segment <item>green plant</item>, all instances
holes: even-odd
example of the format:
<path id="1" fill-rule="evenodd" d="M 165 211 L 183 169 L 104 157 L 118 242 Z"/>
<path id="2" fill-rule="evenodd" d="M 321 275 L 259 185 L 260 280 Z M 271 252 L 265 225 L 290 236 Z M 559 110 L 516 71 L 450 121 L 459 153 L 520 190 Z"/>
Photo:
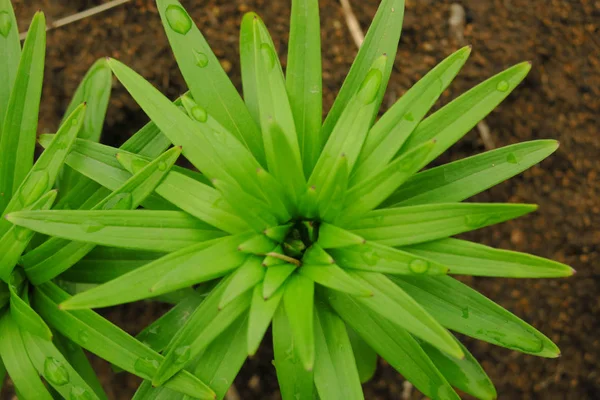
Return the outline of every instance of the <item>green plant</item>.
<path id="1" fill-rule="evenodd" d="M 151 377 L 135 368 L 141 358 L 158 363 L 161 357 L 111 323 L 90 310 L 73 313 L 58 310 L 57 304 L 70 297 L 60 286 L 75 292 L 80 285 L 75 282 L 66 283 L 58 276 L 69 264 L 60 264 L 60 257 L 70 252 L 71 258 L 85 255 L 91 248 L 85 244 L 77 248 L 64 241 L 56 248 L 56 240 L 34 235 L 31 230 L 15 226 L 2 217 L 0 227 L 0 388 L 8 372 L 20 399 L 50 399 L 63 397 L 74 400 L 107 399 L 106 395 L 84 353 L 83 348 L 102 356 L 116 365 L 146 378 Z M 57 133 L 34 164 L 34 151 L 45 60 L 46 23 L 43 13 L 39 12 L 34 16 L 22 50 L 18 36 L 17 25 L 12 7 L 8 0 L 0 0 L 0 78 L 3 83 L 0 94 L 0 207 L 3 216 L 13 211 L 58 209 L 72 207 L 91 208 L 98 203 L 100 208 L 132 208 L 152 191 L 164 173 L 157 163 L 174 162 L 180 149 L 170 151 L 112 193 L 98 184 L 62 165 L 77 137 L 98 141 L 102 127 L 112 84 L 112 74 L 105 60 L 98 61 L 91 67 L 77 90 Z M 184 372 L 170 386 L 187 393 L 198 393 L 212 399 L 212 392 L 195 377 Z M 52 189 L 56 185 L 60 190 Z"/>
<path id="2" fill-rule="evenodd" d="M 384 0 L 330 112 L 322 125 L 318 0 L 293 0 L 287 72 L 285 78 L 272 41 L 259 16 L 249 13 L 242 20 L 240 45 L 244 96 L 242 100 L 192 20 L 177 0 L 156 0 L 166 32 L 190 91 L 173 104 L 140 76 L 117 60 L 108 60 L 111 69 L 157 126 L 142 130 L 130 140 L 164 151 L 173 142 L 202 174 L 159 163 L 166 175 L 143 204 L 145 210 L 42 210 L 13 212 L 6 217 L 16 225 L 59 238 L 52 241 L 103 246 L 83 258 L 64 257 L 63 279 L 101 284 L 60 303 L 63 311 L 102 307 L 165 295 L 200 285 L 137 337 L 165 357 L 157 363 L 145 363 L 148 377 L 134 398 L 178 398 L 172 389 L 162 386 L 183 369 L 193 372 L 222 398 L 249 353 L 254 354 L 271 324 L 276 368 L 283 399 L 363 399 L 361 384 L 373 375 L 378 353 L 429 398 L 458 399 L 454 387 L 482 399 L 496 398 L 495 388 L 481 367 L 450 330 L 514 350 L 543 357 L 558 357 L 559 349 L 542 333 L 448 274 L 502 277 L 558 277 L 572 275 L 571 267 L 534 256 L 497 249 L 448 237 L 518 217 L 536 209 L 533 205 L 464 203 L 468 198 L 529 168 L 557 149 L 556 141 L 542 140 L 513 145 L 419 172 L 471 129 L 519 84 L 531 67 L 524 62 L 495 75 L 426 118 L 427 113 L 464 64 L 471 48 L 458 49 L 419 81 L 375 123 L 376 117 L 391 71 L 399 39 L 404 7 L 402 0 Z M 65 163 L 112 191 L 153 164 L 154 156 L 125 148 L 115 149 L 78 138 Z M 45 147 L 53 140 L 51 134 L 40 139 Z"/>

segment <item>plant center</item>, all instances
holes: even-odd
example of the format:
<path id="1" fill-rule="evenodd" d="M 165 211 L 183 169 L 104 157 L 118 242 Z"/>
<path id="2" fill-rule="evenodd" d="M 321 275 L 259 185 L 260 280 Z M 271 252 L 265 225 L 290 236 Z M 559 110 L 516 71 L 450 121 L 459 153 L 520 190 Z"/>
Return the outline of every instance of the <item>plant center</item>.
<path id="1" fill-rule="evenodd" d="M 282 248 L 285 255 L 301 260 L 305 252 L 317 239 L 318 226 L 315 221 L 305 220 L 300 220 L 295 222 L 289 231 L 282 244 Z"/>

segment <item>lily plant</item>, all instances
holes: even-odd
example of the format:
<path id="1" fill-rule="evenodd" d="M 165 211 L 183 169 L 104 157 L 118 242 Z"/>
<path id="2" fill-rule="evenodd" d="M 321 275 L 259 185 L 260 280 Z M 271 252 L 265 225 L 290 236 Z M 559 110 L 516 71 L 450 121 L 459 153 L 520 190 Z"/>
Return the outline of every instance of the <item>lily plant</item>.
<path id="1" fill-rule="evenodd" d="M 52 298 L 67 315 L 147 299 L 172 299 L 177 305 L 137 336 L 152 357 L 141 357 L 134 369 L 145 379 L 134 398 L 214 398 L 210 391 L 187 393 L 176 378 L 189 373 L 210 387 L 222 399 L 248 356 L 256 353 L 271 326 L 275 367 L 283 399 L 364 399 L 361 384 L 373 376 L 379 355 L 425 395 L 434 399 L 458 399 L 457 390 L 485 400 L 497 397 L 492 382 L 455 333 L 539 357 L 558 357 L 559 349 L 547 336 L 452 275 L 522 278 L 564 277 L 574 273 L 568 266 L 528 254 L 496 249 L 452 236 L 516 218 L 536 210 L 531 204 L 474 203 L 464 201 L 536 164 L 558 149 L 555 140 L 539 140 L 511 145 L 429 169 L 423 169 L 465 135 L 515 89 L 532 67 L 525 61 L 486 80 L 435 112 L 430 110 L 467 60 L 471 47 L 456 50 L 422 78 L 378 119 L 378 114 L 397 51 L 404 11 L 403 0 L 383 0 L 334 104 L 323 122 L 319 9 L 317 0 L 293 0 L 285 75 L 273 42 L 259 15 L 247 13 L 242 20 L 240 39 L 243 98 L 237 91 L 188 13 L 177 0 L 156 0 L 164 28 L 189 91 L 173 102 L 125 64 L 111 58 L 106 63 L 152 121 L 119 149 L 78 138 L 65 159 L 76 177 L 103 187 L 114 196 L 99 206 L 71 204 L 68 210 L 8 210 L 6 218 L 16 226 L 54 237 L 21 258 L 26 272 L 51 255 L 52 262 L 44 266 L 44 276 L 96 285 L 73 296 Z M 119 190 L 150 170 L 159 175 L 142 195 L 132 197 Z M 198 171 L 171 166 L 179 151 Z M 39 141 L 50 150 L 57 137 L 44 134 Z M 91 198 L 74 189 L 73 198 Z"/>

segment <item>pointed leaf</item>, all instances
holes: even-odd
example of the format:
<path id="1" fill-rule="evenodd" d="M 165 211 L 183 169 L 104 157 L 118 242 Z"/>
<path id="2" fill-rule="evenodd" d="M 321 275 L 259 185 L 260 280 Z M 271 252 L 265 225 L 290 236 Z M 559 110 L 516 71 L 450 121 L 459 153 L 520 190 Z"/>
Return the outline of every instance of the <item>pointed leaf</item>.
<path id="1" fill-rule="evenodd" d="M 298 274 L 293 274 L 286 283 L 283 300 L 294 342 L 297 346 L 297 352 L 303 365 L 306 370 L 312 370 L 314 363 L 315 353 L 314 330 L 314 282 L 307 278 Z"/>
<path id="2" fill-rule="evenodd" d="M 303 265 L 299 269 L 299 274 L 300 274 L 323 286 L 346 293 L 356 296 L 372 296 L 373 292 L 338 266 L 334 264 L 329 264 L 325 265 Z"/>
<path id="3" fill-rule="evenodd" d="M 560 351 L 554 343 L 543 334 L 508 311 L 467 286 L 448 276 L 415 278 L 394 276 L 390 278 L 418 302 L 437 320 L 447 328 L 490 343 L 525 353 L 539 356 L 552 358 L 560 355 Z"/>
<path id="4" fill-rule="evenodd" d="M 267 271 L 263 283 L 263 292 L 262 292 L 264 299 L 270 299 L 285 282 L 296 269 L 296 266 L 288 263 L 284 264 L 267 267 Z"/>
<path id="5" fill-rule="evenodd" d="M 63 302 L 69 298 L 68 294 L 52 283 L 47 283 L 36 287 L 34 298 L 34 307 L 49 324 L 68 338 L 86 349 L 122 369 L 145 379 L 150 379 L 156 364 L 161 362 L 163 357 L 94 312 L 89 310 L 72 311 L 72 312 L 60 310 L 58 304 Z M 210 400 L 214 399 L 214 393 L 202 382 L 186 371 L 182 371 L 167 382 L 164 386 L 196 398 Z"/>
<path id="6" fill-rule="evenodd" d="M 47 325 L 39 315 L 33 310 L 29 304 L 28 298 L 25 300 L 21 298 L 11 283 L 8 285 L 10 292 L 10 315 L 14 322 L 19 326 L 19 330 L 26 331 L 45 339 L 46 340 L 52 340 L 52 333 Z M 29 289 L 25 286 L 25 291 Z"/>
<path id="7" fill-rule="evenodd" d="M 2 131 L 1 125 L 5 118 L 10 96 L 14 86 L 21 54 L 21 47 L 19 37 L 19 32 L 13 8 L 10 0 L 0 0 L 0 13 L 3 25 L 0 37 L 0 75 L 0 80 L 3 84 L 0 94 L 0 136 Z"/>
<path id="8" fill-rule="evenodd" d="M 399 246 L 420 243 L 447 237 L 513 219 L 536 210 L 538 206 L 525 204 L 465 203 L 448 203 L 402 207 L 400 208 L 375 210 L 368 213 L 360 219 L 346 227 L 353 234 L 359 235 L 371 241 L 390 246 Z"/>
<path id="9" fill-rule="evenodd" d="M 397 207 L 401 206 L 462 201 L 514 176 L 539 162 L 554 152 L 558 147 L 558 143 L 553 140 L 536 140 L 503 147 L 427 170 L 413 176 L 385 201 L 384 205 Z"/>
<path id="10" fill-rule="evenodd" d="M 353 329 L 348 326 L 346 326 L 347 333 L 351 343 L 352 349 L 356 363 L 357 370 L 360 378 L 360 383 L 367 383 L 374 375 L 377 368 L 378 355 Z"/>
<path id="11" fill-rule="evenodd" d="M 10 81 L 7 87 L 12 87 L 6 108 L 1 110 L 4 116 L 0 141 L 0 193 L 0 210 L 4 210 L 12 196 L 21 184 L 32 167 L 33 163 L 39 107 L 41 95 L 45 56 L 46 34 L 45 30 L 46 22 L 43 12 L 37 12 L 34 16 L 30 25 L 14 80 L 14 85 Z M 1 46 L 13 57 L 18 55 L 13 48 L 14 44 L 4 42 L 8 47 Z M 12 26 L 12 10 L 2 13 Z M 3 40 L 14 40 L 14 32 L 9 32 L 10 38 L 1 35 Z M 9 68 L 6 78 L 11 78 L 13 68 Z M 10 8 L 10 4 L 3 4 L 3 9 Z"/>
<path id="12" fill-rule="evenodd" d="M 283 296 L 284 289 L 277 290 L 272 296 L 267 299 L 263 298 L 263 284 L 259 283 L 254 287 L 249 316 L 248 324 L 247 347 L 247 351 L 249 355 L 255 355 L 260 344 L 270 324 Z"/>
<path id="13" fill-rule="evenodd" d="M 366 242 L 364 238 L 336 226 L 326 223 L 321 223 L 319 227 L 319 234 L 317 243 L 323 248 L 326 249 L 336 248 L 350 246 L 363 244 Z"/>
<path id="14" fill-rule="evenodd" d="M 178 0 L 157 0 L 157 6 L 170 44 L 182 74 L 194 98 L 228 130 L 250 149 L 260 163 L 264 163 L 264 152 L 259 130 L 234 86 L 203 36 L 181 5 Z M 175 19 L 179 19 L 182 23 L 183 30 L 170 23 Z"/>
<path id="15" fill-rule="evenodd" d="M 222 309 L 239 296 L 249 290 L 262 281 L 266 273 L 265 269 L 261 264 L 261 259 L 258 257 L 249 257 L 244 264 L 237 269 L 232 275 L 231 279 L 220 300 L 219 305 L 219 309 Z"/>

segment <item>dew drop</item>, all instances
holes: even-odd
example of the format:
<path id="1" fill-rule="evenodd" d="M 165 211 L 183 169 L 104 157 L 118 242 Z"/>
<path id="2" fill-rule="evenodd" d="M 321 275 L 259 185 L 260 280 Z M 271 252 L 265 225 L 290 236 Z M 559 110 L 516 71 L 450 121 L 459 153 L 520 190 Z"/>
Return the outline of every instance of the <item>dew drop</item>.
<path id="1" fill-rule="evenodd" d="M 425 273 L 429 268 L 429 264 L 427 261 L 420 259 L 416 259 L 412 261 L 411 261 L 409 265 L 410 270 L 414 273 L 419 274 Z"/>
<path id="2" fill-rule="evenodd" d="M 81 343 L 83 344 L 87 343 L 89 339 L 89 335 L 87 331 L 83 330 L 81 330 L 78 335 L 78 337 Z"/>
<path id="3" fill-rule="evenodd" d="M 180 34 L 184 35 L 188 33 L 192 26 L 192 21 L 187 13 L 181 6 L 177 5 L 169 5 L 166 10 L 166 17 L 168 25 L 176 32 Z"/>
<path id="4" fill-rule="evenodd" d="M 0 11 L 0 33 L 3 37 L 7 37 L 9 33 L 12 26 L 12 23 L 10 15 L 6 11 L 2 11 L 1 13 Z"/>
<path id="5" fill-rule="evenodd" d="M 361 84 L 358 94 L 360 98 L 365 105 L 372 103 L 376 98 L 380 88 L 382 79 L 382 74 L 380 70 L 376 69 L 371 69 L 367 74 L 365 78 Z"/>
<path id="6" fill-rule="evenodd" d="M 141 170 L 148 165 L 148 162 L 138 159 L 134 159 L 133 161 L 132 159 L 131 165 L 132 173 L 135 174 L 136 174 Z"/>
<path id="7" fill-rule="evenodd" d="M 477 228 L 482 227 L 488 224 L 491 218 L 491 216 L 487 215 L 469 215 L 465 217 L 465 223 L 468 227 L 473 228 Z"/>
<path id="8" fill-rule="evenodd" d="M 462 318 L 466 319 L 469 318 L 470 312 L 469 307 L 467 306 L 461 310 L 462 314 Z"/>
<path id="9" fill-rule="evenodd" d="M 52 357 L 47 357 L 44 363 L 44 377 L 52 384 L 58 386 L 62 386 L 69 383 L 69 375 L 67 369 L 63 366 L 62 362 Z"/>
<path id="10" fill-rule="evenodd" d="M 366 246 L 365 245 L 365 250 L 363 251 L 361 256 L 364 262 L 368 265 L 372 266 L 377 264 L 380 259 L 380 256 L 373 249 Z"/>
<path id="11" fill-rule="evenodd" d="M 157 167 L 159 171 L 166 171 L 167 167 L 167 164 L 163 161 L 161 161 L 159 162 Z"/>
<path id="12" fill-rule="evenodd" d="M 84 388 L 83 387 L 73 386 L 70 392 L 69 397 L 70 400 L 93 400 L 94 396 L 88 391 Z"/>
<path id="13" fill-rule="evenodd" d="M 206 67 L 208 63 L 208 56 L 204 53 L 200 51 L 194 50 L 194 54 L 196 61 L 196 65 L 202 68 Z"/>
<path id="14" fill-rule="evenodd" d="M 151 376 L 155 374 L 159 367 L 159 363 L 156 359 L 142 358 L 138 358 L 134 364 L 134 369 L 141 374 Z"/>
<path id="15" fill-rule="evenodd" d="M 414 121 L 414 117 L 412 113 L 410 112 L 409 112 L 405 114 L 403 118 L 407 121 L 411 122 Z"/>
<path id="16" fill-rule="evenodd" d="M 507 162 L 513 164 L 517 164 L 518 162 L 518 160 L 515 154 L 513 153 L 509 153 L 506 158 Z"/>
<path id="17" fill-rule="evenodd" d="M 84 232 L 88 233 L 92 233 L 97 232 L 101 230 L 105 227 L 104 225 L 96 221 L 91 220 L 82 224 L 82 228 Z"/>
<path id="18" fill-rule="evenodd" d="M 19 198 L 21 202 L 24 206 L 28 206 L 37 200 L 45 193 L 48 188 L 49 178 L 48 171 L 42 170 L 40 171 L 36 171 L 26 178 L 26 180 L 22 186 L 19 194 Z"/>
<path id="19" fill-rule="evenodd" d="M 190 111 L 191 116 L 197 121 L 200 122 L 206 122 L 207 120 L 207 113 L 205 109 L 197 105 L 193 107 L 192 107 Z"/>
<path id="20" fill-rule="evenodd" d="M 78 124 L 78 120 L 75 118 L 74 117 L 71 121 L 71 125 L 74 126 L 76 126 Z"/>
<path id="21" fill-rule="evenodd" d="M 215 138 L 216 138 L 218 142 L 223 143 L 225 143 L 226 139 L 224 133 L 223 133 L 219 131 L 214 131 Z"/>
<path id="22" fill-rule="evenodd" d="M 273 50 L 269 43 L 262 43 L 260 47 L 260 51 L 264 61 L 265 61 L 268 68 L 271 69 L 275 66 L 275 55 Z"/>
<path id="23" fill-rule="evenodd" d="M 120 193 L 112 197 L 103 205 L 102 210 L 128 210 L 132 209 L 133 200 L 131 193 Z"/>
<path id="24" fill-rule="evenodd" d="M 176 362 L 179 364 L 185 363 L 189 360 L 190 356 L 190 346 L 182 346 L 177 348 L 174 352 L 177 358 L 176 357 Z"/>
<path id="25" fill-rule="evenodd" d="M 497 84 L 496 89 L 501 92 L 506 92 L 509 88 L 509 84 L 507 81 L 503 80 Z"/>

